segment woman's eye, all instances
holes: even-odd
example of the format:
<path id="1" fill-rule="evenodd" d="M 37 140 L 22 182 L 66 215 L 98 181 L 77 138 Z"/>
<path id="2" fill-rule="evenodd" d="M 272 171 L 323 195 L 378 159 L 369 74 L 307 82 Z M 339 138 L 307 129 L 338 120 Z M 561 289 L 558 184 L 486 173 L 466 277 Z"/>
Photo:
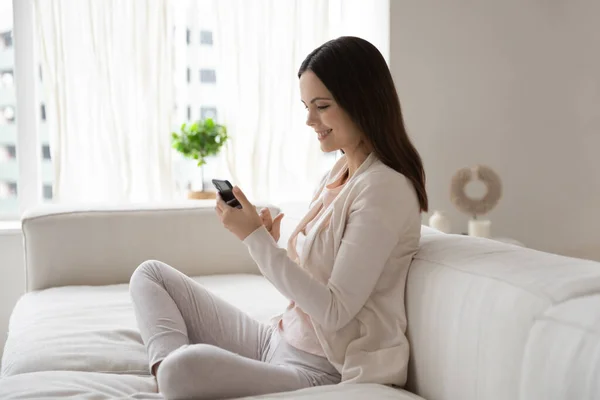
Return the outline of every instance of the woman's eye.
<path id="1" fill-rule="evenodd" d="M 324 110 L 328 108 L 329 106 L 330 105 L 327 105 L 323 106 L 318 106 L 317 108 L 320 110 Z"/>

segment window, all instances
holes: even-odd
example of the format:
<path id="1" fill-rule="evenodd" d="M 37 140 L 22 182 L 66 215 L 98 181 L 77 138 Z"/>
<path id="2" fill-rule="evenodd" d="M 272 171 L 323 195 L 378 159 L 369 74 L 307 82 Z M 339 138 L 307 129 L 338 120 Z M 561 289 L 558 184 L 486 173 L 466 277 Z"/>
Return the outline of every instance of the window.
<path id="1" fill-rule="evenodd" d="M 33 1 L 0 0 L 0 218 L 17 219 L 20 206 L 27 208 L 43 200 L 48 201 L 53 199 L 53 180 L 52 155 L 61 154 L 50 148 L 48 125 L 54 117 L 54 102 L 44 98 L 41 82 L 49 77 L 44 75 L 36 59 L 37 46 L 32 6 Z M 226 115 L 218 108 L 217 73 L 222 81 L 223 75 L 216 60 L 219 43 L 215 22 L 215 0 L 185 0 L 176 4 L 186 9 L 184 13 L 175 15 L 176 25 L 173 30 L 176 50 L 175 93 L 173 131 L 177 131 L 182 123 L 198 119 L 213 118 L 217 122 Z M 174 151 L 173 166 L 179 186 L 184 191 L 199 173 L 194 160 L 184 160 Z M 216 174 L 209 173 L 211 165 L 226 165 L 223 153 L 209 160 L 204 175 L 207 181 Z M 13 12 L 19 22 L 13 29 L 12 17 Z"/>
<path id="2" fill-rule="evenodd" d="M 12 23 L 12 0 L 0 0 L 0 22 L 0 220 L 7 218 L 18 212 L 17 186 L 18 176 L 17 151 L 17 131 L 16 126 L 17 122 L 14 71 L 14 55 Z"/>
<path id="3" fill-rule="evenodd" d="M 211 31 L 202 30 L 201 32 L 200 30 L 200 44 L 205 45 L 211 45 L 212 47 L 213 41 L 213 36 Z"/>
<path id="4" fill-rule="evenodd" d="M 3 105 L 5 106 L 0 106 L 0 123 L 4 123 L 4 125 L 12 124 L 15 122 L 16 112 L 15 114 L 15 109 L 13 105 Z"/>
<path id="5" fill-rule="evenodd" d="M 4 70 L 0 70 L 0 88 L 6 88 L 4 89 L 12 88 L 14 84 L 14 75 L 12 69 L 6 69 Z"/>
<path id="6" fill-rule="evenodd" d="M 12 37 L 12 27 L 11 25 L 10 29 L 6 29 L 6 30 L 0 33 L 0 49 L 2 49 L 11 48 L 13 44 Z M 12 5 L 6 6 L 8 5 L 3 5 L 3 10 L 7 9 L 6 10 L 7 14 L 5 15 L 12 15 Z M 10 23 L 12 26 L 12 17 Z M 8 1 L 4 1 L 4 3 L 8 3 Z"/>
<path id="7" fill-rule="evenodd" d="M 216 107 L 201 107 L 200 112 L 200 118 L 203 119 L 210 118 L 214 120 L 218 119 L 217 118 L 217 111 Z"/>
<path id="8" fill-rule="evenodd" d="M 51 162 L 50 141 L 46 115 L 46 107 L 44 95 L 41 66 L 39 64 L 36 69 L 38 73 L 38 78 L 36 84 L 36 88 L 37 100 L 39 104 L 38 145 L 40 149 L 39 156 L 40 167 L 41 177 L 40 175 L 42 189 L 41 194 L 42 200 L 47 201 L 51 201 L 53 198 L 53 192 L 52 187 L 54 179 L 53 176 L 53 167 Z"/>
<path id="9" fill-rule="evenodd" d="M 44 200 L 52 199 L 53 170 L 50 159 L 49 137 L 46 124 L 46 107 L 43 97 L 41 68 L 36 61 L 35 27 L 33 20 L 32 2 L 26 2 L 7 0 L 0 0 L 0 77 L 0 220 L 13 220 L 18 218 L 20 208 L 28 208 Z M 13 26 L 13 6 L 20 23 L 18 27 Z M 23 81 L 35 83 L 32 85 L 20 85 Z M 22 35 L 22 40 L 13 40 L 18 34 Z"/>
<path id="10" fill-rule="evenodd" d="M 4 160 L 16 159 L 16 146 L 12 144 L 8 144 L 3 146 L 3 149 L 4 157 L 0 157 L 0 158 L 4 158 Z"/>
<path id="11" fill-rule="evenodd" d="M 46 200 L 51 200 L 53 197 L 53 192 L 52 185 L 48 184 L 44 184 L 43 187 L 43 198 Z"/>
<path id="12" fill-rule="evenodd" d="M 216 83 L 216 71 L 213 69 L 201 69 L 200 72 L 200 82 L 205 83 Z"/>
<path id="13" fill-rule="evenodd" d="M 46 145 L 42 145 L 42 159 L 45 160 L 51 160 L 50 147 L 48 144 L 44 144 Z"/>
<path id="14" fill-rule="evenodd" d="M 181 57 L 177 59 L 181 62 L 180 74 L 186 74 L 179 77 L 181 83 L 176 92 L 176 102 L 182 106 L 173 121 L 174 131 L 178 131 L 183 122 L 190 122 L 210 117 L 219 122 L 216 104 L 217 100 L 217 95 L 215 86 L 217 71 L 215 67 L 216 57 L 213 35 L 215 19 L 214 0 L 188 0 L 176 3 L 183 11 L 176 23 L 176 31 L 180 32 L 179 36 L 175 35 L 176 41 L 175 46 Z M 185 197 L 188 189 L 197 190 L 202 186 L 202 176 L 194 160 L 186 160 L 178 153 L 174 151 L 172 155 L 174 176 L 176 186 L 175 190 L 178 197 Z M 210 179 L 216 173 L 215 168 L 222 161 L 223 153 L 215 157 L 210 157 L 204 169 L 204 190 L 212 190 Z"/>
<path id="15" fill-rule="evenodd" d="M 17 191 L 17 183 L 14 181 L 0 181 L 0 201 L 4 202 L 4 206 L 10 205 L 12 199 L 12 203 L 16 203 Z"/>
<path id="16" fill-rule="evenodd" d="M 17 196 L 16 195 L 16 182 L 14 185 L 15 190 L 13 193 L 9 182 L 4 181 L 0 181 L 0 199 L 5 199 L 13 197 Z"/>
<path id="17" fill-rule="evenodd" d="M 40 150 L 39 157 L 40 166 L 42 190 L 42 199 L 46 201 L 51 201 L 53 197 L 52 185 L 54 180 L 53 167 L 51 161 L 51 156 L 49 140 L 49 133 L 47 125 L 45 104 L 40 104 L 40 116 L 38 128 L 39 136 L 39 142 Z M 38 95 L 41 101 L 43 101 L 43 92 L 40 87 L 38 90 Z M 41 86 L 41 82 L 37 83 Z"/>

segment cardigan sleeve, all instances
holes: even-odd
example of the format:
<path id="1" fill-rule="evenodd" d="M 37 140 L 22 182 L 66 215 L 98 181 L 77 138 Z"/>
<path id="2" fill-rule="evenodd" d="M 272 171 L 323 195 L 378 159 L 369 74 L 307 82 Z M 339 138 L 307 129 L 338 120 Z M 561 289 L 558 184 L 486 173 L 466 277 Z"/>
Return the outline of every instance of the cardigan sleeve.
<path id="1" fill-rule="evenodd" d="M 369 185 L 362 189 L 353 201 L 347 220 L 341 244 L 335 260 L 330 278 L 326 284 L 316 280 L 308 272 L 287 256 L 287 252 L 278 246 L 264 227 L 260 227 L 243 240 L 262 273 L 283 295 L 293 301 L 325 330 L 336 331 L 342 328 L 352 320 L 364 305 L 373 292 L 376 285 L 392 252 L 399 243 L 406 223 L 415 211 L 414 202 L 415 193 L 405 184 L 401 190 L 392 190 L 388 187 L 373 187 Z"/>

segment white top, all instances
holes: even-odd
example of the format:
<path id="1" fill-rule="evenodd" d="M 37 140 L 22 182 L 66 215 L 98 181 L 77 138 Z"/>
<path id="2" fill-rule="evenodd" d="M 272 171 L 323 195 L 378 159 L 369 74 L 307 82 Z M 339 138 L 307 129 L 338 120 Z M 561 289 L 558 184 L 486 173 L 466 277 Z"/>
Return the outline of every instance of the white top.
<path id="1" fill-rule="evenodd" d="M 327 219 L 323 221 L 316 227 L 316 223 L 345 186 L 343 182 L 348 170 L 343 169 L 329 181 L 313 205 L 319 209 L 317 213 L 305 226 L 299 225 L 295 231 L 296 235 L 290 237 L 288 243 L 288 257 L 294 261 L 299 261 L 299 256 L 302 252 L 306 238 L 306 233 L 310 234 L 312 229 L 319 229 L 312 247 L 313 252 L 320 255 L 322 259 L 334 259 L 333 246 L 332 228 L 329 224 Z M 322 357 L 326 357 L 324 351 L 315 331 L 314 325 L 309 315 L 304 312 L 299 305 L 292 300 L 284 313 L 274 318 L 276 326 L 287 343 L 301 350 Z M 326 281 L 329 276 L 323 276 L 321 280 Z"/>
<path id="2" fill-rule="evenodd" d="M 309 232 L 297 263 L 290 258 L 286 250 L 279 248 L 266 229 L 261 227 L 248 236 L 244 241 L 262 273 L 285 296 L 296 303 L 311 317 L 318 338 L 329 361 L 341 372 L 342 382 L 366 382 L 402 385 L 406 383 L 409 354 L 409 345 L 406 336 L 406 316 L 404 304 L 405 284 L 410 263 L 418 248 L 421 228 L 420 209 L 416 193 L 412 185 L 404 176 L 385 165 L 372 153 L 363 163 Z M 328 219 L 331 228 L 331 237 L 320 237 L 332 250 L 331 257 L 312 250 L 321 224 Z M 319 203 L 313 205 L 298 227 L 302 227 L 319 211 Z M 332 177 L 347 164 L 343 156 L 329 173 Z M 316 199 L 325 186 L 323 181 L 316 195 Z"/>

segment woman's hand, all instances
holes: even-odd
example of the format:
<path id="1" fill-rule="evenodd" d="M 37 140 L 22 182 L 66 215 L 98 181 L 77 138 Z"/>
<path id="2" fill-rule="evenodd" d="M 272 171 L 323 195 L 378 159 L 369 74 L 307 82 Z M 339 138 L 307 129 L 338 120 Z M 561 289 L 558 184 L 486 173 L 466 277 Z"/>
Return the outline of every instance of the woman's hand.
<path id="1" fill-rule="evenodd" d="M 232 207 L 225 203 L 217 192 L 217 203 L 215 208 L 216 212 L 224 226 L 242 241 L 250 234 L 263 225 L 263 221 L 256 211 L 255 206 L 251 204 L 241 190 L 237 186 L 233 188 L 233 193 L 242 206 L 242 209 Z"/>
<path id="2" fill-rule="evenodd" d="M 276 242 L 278 242 L 280 237 L 280 233 L 281 221 L 284 216 L 283 212 L 279 214 L 273 219 L 269 209 L 266 208 L 261 209 L 259 214 L 262 220 L 263 224 Z"/>

